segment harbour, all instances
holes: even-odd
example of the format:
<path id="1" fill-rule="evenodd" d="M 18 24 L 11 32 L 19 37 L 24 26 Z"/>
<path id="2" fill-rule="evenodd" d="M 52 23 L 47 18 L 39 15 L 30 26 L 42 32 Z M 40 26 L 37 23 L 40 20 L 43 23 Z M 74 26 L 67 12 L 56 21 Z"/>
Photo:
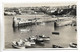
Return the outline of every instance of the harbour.
<path id="1" fill-rule="evenodd" d="M 76 15 L 77 8 L 76 10 L 77 6 L 76 4 L 67 4 L 63 6 L 63 4 L 58 6 L 55 5 L 54 7 L 54 2 L 52 7 L 52 5 L 50 6 L 43 5 L 45 6 L 42 5 L 42 4 L 38 6 L 34 5 L 34 6 L 29 5 L 31 6 L 24 5 L 27 7 L 20 6 L 16 7 L 9 7 L 5 5 L 4 10 L 4 31 L 5 29 L 4 34 L 5 34 L 4 39 L 5 37 L 4 42 L 5 45 L 4 46 L 5 49 L 20 49 L 35 48 L 54 48 L 52 49 L 57 48 L 67 48 L 71 49 L 70 48 L 74 49 L 76 48 L 77 50 L 77 13 Z"/>
<path id="2" fill-rule="evenodd" d="M 76 33 L 78 32 L 75 31 L 76 27 L 77 26 L 72 26 L 70 25 L 58 27 L 54 28 L 54 22 L 45 23 L 43 26 L 42 24 L 30 26 L 20 27 L 17 28 L 17 26 L 14 30 L 12 27 L 14 27 L 12 25 L 13 21 L 12 23 L 13 17 L 14 16 L 5 16 L 5 26 L 6 24 L 5 30 L 6 28 L 5 32 L 6 36 L 5 34 L 5 48 L 8 48 L 6 49 L 11 48 L 12 48 L 11 43 L 12 45 L 12 41 L 19 41 L 20 39 L 24 39 L 32 36 L 41 35 L 45 35 L 50 37 L 50 41 L 47 43 L 45 43 L 45 46 L 36 45 L 35 48 L 38 48 L 36 47 L 40 48 L 44 48 L 49 47 L 47 48 L 52 48 L 52 45 L 56 45 L 54 44 L 61 46 L 65 48 L 68 48 L 69 47 L 69 43 L 73 42 L 76 43 L 77 43 L 77 39 L 76 36 L 77 38 Z M 61 34 L 57 35 L 53 35 L 52 32 L 58 32 Z M 24 17 L 28 15 L 26 15 L 19 15 L 19 17 Z M 8 28 L 8 32 L 7 30 Z M 37 16 L 38 18 L 38 15 Z"/>

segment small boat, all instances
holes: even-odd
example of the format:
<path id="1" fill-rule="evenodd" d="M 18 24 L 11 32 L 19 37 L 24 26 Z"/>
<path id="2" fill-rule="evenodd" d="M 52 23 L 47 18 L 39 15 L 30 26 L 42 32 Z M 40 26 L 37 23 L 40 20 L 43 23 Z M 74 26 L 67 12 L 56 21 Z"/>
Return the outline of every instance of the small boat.
<path id="1" fill-rule="evenodd" d="M 28 40 L 36 40 L 37 37 L 33 36 L 28 38 L 30 39 Z"/>
<path id="2" fill-rule="evenodd" d="M 51 38 L 44 35 L 39 35 L 40 38 Z"/>
<path id="3" fill-rule="evenodd" d="M 13 41 L 12 44 L 13 44 L 12 47 L 14 48 L 18 48 L 18 45 L 16 41 Z"/>
<path id="4" fill-rule="evenodd" d="M 43 38 L 44 41 L 49 41 L 51 39 L 49 38 Z"/>
<path id="5" fill-rule="evenodd" d="M 25 46 L 18 46 L 12 45 L 13 48 L 20 49 L 25 49 Z"/>
<path id="6" fill-rule="evenodd" d="M 33 47 L 31 46 L 37 44 L 33 41 L 26 41 L 28 42 L 24 42 L 26 43 L 24 44 L 26 48 Z"/>
<path id="7" fill-rule="evenodd" d="M 52 45 L 53 48 L 63 48 L 63 47 L 56 45 Z"/>
<path id="8" fill-rule="evenodd" d="M 34 41 L 39 42 L 43 42 L 44 41 L 43 38 L 38 38 Z"/>
<path id="9" fill-rule="evenodd" d="M 57 32 L 52 32 L 52 34 L 60 35 L 59 34 L 61 33 Z"/>
<path id="10" fill-rule="evenodd" d="M 32 38 L 28 38 L 30 39 L 25 39 L 25 42 L 29 42 L 31 45 L 36 43 L 35 42 L 34 40 L 36 39 Z"/>
<path id="11" fill-rule="evenodd" d="M 15 41 L 11 42 L 13 43 L 12 47 L 18 49 L 25 49 L 25 46 L 23 45 L 19 45 L 19 43 Z"/>
<path id="12" fill-rule="evenodd" d="M 71 43 L 68 45 L 72 48 L 77 48 L 77 44 L 75 43 Z"/>
<path id="13" fill-rule="evenodd" d="M 32 45 L 35 45 L 36 44 L 35 41 L 30 41 L 31 46 Z"/>
<path id="14" fill-rule="evenodd" d="M 26 48 L 29 47 L 31 47 L 31 43 L 28 41 L 26 42 L 24 43 L 26 44 L 24 44 Z"/>
<path id="15" fill-rule="evenodd" d="M 51 38 L 44 35 L 41 36 L 41 35 L 38 37 L 43 38 L 44 41 L 49 41 L 50 39 Z"/>

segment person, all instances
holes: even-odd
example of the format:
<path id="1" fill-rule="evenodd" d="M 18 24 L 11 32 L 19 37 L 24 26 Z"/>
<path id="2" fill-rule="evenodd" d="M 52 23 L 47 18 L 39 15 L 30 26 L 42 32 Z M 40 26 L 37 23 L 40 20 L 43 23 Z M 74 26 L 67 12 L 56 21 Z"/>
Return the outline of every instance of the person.
<path id="1" fill-rule="evenodd" d="M 11 42 L 14 44 L 12 45 L 17 45 L 16 42 L 16 41 Z"/>
<path id="2" fill-rule="evenodd" d="M 20 39 L 19 43 L 18 41 L 18 46 L 22 46 L 24 43 L 22 39 Z"/>
<path id="3" fill-rule="evenodd" d="M 57 27 L 57 23 L 55 21 L 54 23 L 54 27 Z"/>

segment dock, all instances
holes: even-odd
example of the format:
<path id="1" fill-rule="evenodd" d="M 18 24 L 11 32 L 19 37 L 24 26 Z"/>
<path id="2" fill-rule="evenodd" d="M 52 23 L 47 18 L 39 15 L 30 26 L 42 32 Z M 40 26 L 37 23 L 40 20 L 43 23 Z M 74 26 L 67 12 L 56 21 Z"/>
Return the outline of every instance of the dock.
<path id="1" fill-rule="evenodd" d="M 69 25 L 67 24 L 71 25 L 73 20 L 69 18 L 72 18 L 70 17 L 59 17 L 59 19 L 57 18 L 44 18 L 46 19 L 42 18 L 38 18 L 26 19 L 21 18 L 17 17 L 13 17 L 13 27 L 17 27 L 26 26 L 36 25 L 37 23 L 37 25 L 41 23 L 43 23 L 54 22 L 55 25 L 53 26 L 60 26 Z M 69 20 L 68 21 L 68 19 L 69 19 Z M 65 22 L 62 22 L 63 21 Z"/>
<path id="2" fill-rule="evenodd" d="M 52 19 L 54 18 L 46 19 L 41 19 L 43 18 L 39 19 L 35 18 L 31 19 L 24 19 L 16 17 L 13 17 L 13 27 L 25 26 L 29 26 L 39 24 L 44 22 L 45 23 L 55 21 L 58 19 L 56 18 Z"/>

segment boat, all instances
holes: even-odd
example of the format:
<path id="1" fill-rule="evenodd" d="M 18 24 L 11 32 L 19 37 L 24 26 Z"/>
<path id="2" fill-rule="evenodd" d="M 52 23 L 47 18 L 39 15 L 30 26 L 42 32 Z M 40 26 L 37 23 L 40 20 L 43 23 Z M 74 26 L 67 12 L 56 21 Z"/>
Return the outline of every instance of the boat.
<path id="1" fill-rule="evenodd" d="M 25 49 L 25 46 L 23 45 L 19 45 L 19 43 L 15 41 L 12 42 L 12 47 L 18 49 Z"/>
<path id="2" fill-rule="evenodd" d="M 51 46 L 54 48 L 64 48 L 62 46 L 54 45 Z"/>
<path id="3" fill-rule="evenodd" d="M 32 45 L 35 45 L 36 44 L 35 41 L 30 41 L 31 46 Z"/>
<path id="4" fill-rule="evenodd" d="M 24 43 L 26 44 L 24 44 L 26 48 L 31 47 L 31 43 L 28 41 L 26 42 Z"/>
<path id="5" fill-rule="evenodd" d="M 33 47 L 31 46 L 36 44 L 35 41 L 26 41 L 28 42 L 24 42 L 26 43 L 24 44 L 26 48 L 28 48 Z"/>
<path id="6" fill-rule="evenodd" d="M 43 42 L 44 41 L 43 38 L 37 38 L 36 41 L 39 42 Z"/>
<path id="7" fill-rule="evenodd" d="M 28 38 L 30 39 L 28 40 L 36 40 L 37 37 L 33 36 Z"/>
<path id="8" fill-rule="evenodd" d="M 43 38 L 44 41 L 49 41 L 50 39 L 51 38 L 44 35 L 41 35 L 38 37 Z"/>
<path id="9" fill-rule="evenodd" d="M 40 38 L 51 38 L 44 35 L 39 35 Z"/>
<path id="10" fill-rule="evenodd" d="M 43 38 L 44 41 L 49 41 L 51 39 L 49 38 Z"/>
<path id="11" fill-rule="evenodd" d="M 72 48 L 77 48 L 77 44 L 75 43 L 71 43 L 68 45 Z"/>
<path id="12" fill-rule="evenodd" d="M 60 35 L 59 34 L 61 33 L 57 32 L 52 32 L 52 34 Z"/>

